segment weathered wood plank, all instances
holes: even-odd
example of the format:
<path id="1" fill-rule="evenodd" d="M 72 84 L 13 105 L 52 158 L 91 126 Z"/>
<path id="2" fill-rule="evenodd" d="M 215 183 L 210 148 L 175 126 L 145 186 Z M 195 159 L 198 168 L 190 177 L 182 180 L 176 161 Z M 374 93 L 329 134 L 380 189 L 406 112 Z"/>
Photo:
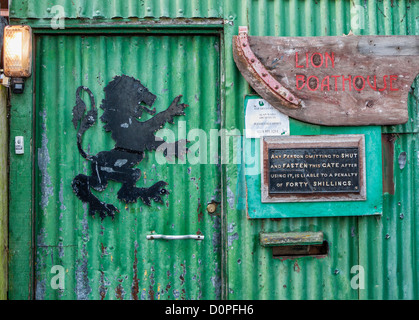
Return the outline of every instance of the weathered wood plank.
<path id="1" fill-rule="evenodd" d="M 358 51 L 362 54 L 366 55 L 387 56 L 419 56 L 419 38 L 415 36 L 383 36 L 373 37 L 369 37 L 360 37 L 358 44 Z"/>
<path id="2" fill-rule="evenodd" d="M 407 103 L 408 95 L 412 83 L 419 71 L 418 46 L 419 36 L 356 36 L 352 35 L 337 37 L 264 37 L 248 36 L 248 43 L 256 59 L 248 60 L 242 49 L 243 44 L 237 35 L 233 40 L 233 53 L 236 64 L 242 74 L 256 92 L 276 108 L 287 115 L 302 121 L 316 124 L 334 126 L 383 125 L 392 125 L 405 123 L 408 119 Z M 283 98 L 261 78 L 252 65 L 257 62 L 261 63 L 269 74 L 300 101 L 298 107 Z"/>

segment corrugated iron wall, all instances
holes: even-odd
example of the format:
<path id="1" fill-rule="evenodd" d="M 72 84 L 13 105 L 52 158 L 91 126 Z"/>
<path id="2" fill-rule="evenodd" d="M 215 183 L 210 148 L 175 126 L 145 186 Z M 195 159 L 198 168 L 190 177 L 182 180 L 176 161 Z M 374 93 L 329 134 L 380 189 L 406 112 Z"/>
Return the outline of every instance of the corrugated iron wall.
<path id="1" fill-rule="evenodd" d="M 409 119 L 408 124 L 383 128 L 383 161 L 385 169 L 392 175 L 384 175 L 384 208 L 382 217 L 350 217 L 270 220 L 248 220 L 243 205 L 245 195 L 244 176 L 240 166 L 233 164 L 226 165 L 223 182 L 224 208 L 227 257 L 224 261 L 225 275 L 225 298 L 236 299 L 419 299 L 419 247 L 418 188 L 419 184 L 418 117 L 418 83 L 416 79 L 409 97 Z M 195 18 L 223 17 L 224 25 L 225 110 L 223 114 L 223 126 L 228 130 L 244 128 L 244 96 L 252 91 L 235 66 L 232 55 L 231 40 L 238 32 L 238 26 L 248 26 L 250 35 L 271 36 L 320 36 L 348 34 L 352 30 L 354 34 L 419 35 L 419 3 L 415 1 L 362 1 L 303 0 L 189 1 L 62 1 L 55 2 L 63 6 L 67 17 L 74 18 L 82 17 L 97 18 L 97 22 L 114 18 L 146 17 Z M 323 231 L 329 243 L 330 251 L 328 257 L 322 259 L 308 258 L 281 261 L 272 259 L 270 250 L 260 247 L 258 237 L 260 231 Z M 51 4 L 42 2 L 12 1 L 11 16 L 17 24 L 21 19 L 32 18 L 35 24 L 40 19 L 52 17 Z M 351 288 L 351 268 L 355 265 L 361 265 L 365 271 L 365 289 L 355 290 Z M 403 161 L 403 152 L 406 152 L 406 165 L 401 165 Z"/>
<path id="2" fill-rule="evenodd" d="M 144 0 L 136 1 L 90 0 L 75 0 L 71 1 L 63 0 L 57 0 L 52 2 L 43 2 L 39 3 L 32 1 L 13 1 L 10 11 L 14 18 L 34 18 L 36 19 L 43 18 L 47 19 L 56 16 L 56 10 L 53 6 L 61 6 L 64 10 L 66 17 L 75 19 L 80 18 L 95 18 L 99 19 L 128 18 L 222 18 L 222 0 L 195 1 L 181 0 Z"/>
<path id="3" fill-rule="evenodd" d="M 237 206 L 246 191 L 243 187 L 243 173 L 234 165 L 227 166 L 227 227 L 229 240 L 228 251 L 228 297 L 232 299 L 413 299 L 419 298 L 418 239 L 419 228 L 418 219 L 418 196 L 419 176 L 417 171 L 418 157 L 417 134 L 419 126 L 417 119 L 418 105 L 418 86 L 415 80 L 409 99 L 409 121 L 405 126 L 383 127 L 383 132 L 395 132 L 393 158 L 388 159 L 389 155 L 384 155 L 386 165 L 394 166 L 394 195 L 384 194 L 384 208 L 382 217 L 290 219 L 275 220 L 247 220 L 245 210 L 237 210 Z M 249 0 L 232 2 L 228 1 L 224 9 L 225 18 L 233 20 L 234 25 L 225 25 L 226 45 L 230 43 L 231 36 L 237 34 L 239 25 L 249 26 L 249 35 L 268 36 L 327 36 L 348 34 L 351 30 L 356 34 L 406 34 L 415 35 L 419 34 L 417 19 L 419 12 L 419 3 L 409 1 L 291 1 Z M 329 256 L 323 259 L 309 258 L 282 261 L 272 259 L 270 250 L 258 246 L 258 235 L 260 231 L 323 231 L 330 248 Z M 244 94 L 252 92 L 234 66 L 231 55 L 231 47 L 226 48 L 226 127 L 244 128 L 243 104 Z M 351 288 L 351 267 L 361 265 L 365 271 L 365 289 L 355 290 Z M 406 166 L 400 170 L 398 163 L 399 154 L 406 151 L 407 159 Z M 237 183 L 235 177 L 242 182 Z"/>

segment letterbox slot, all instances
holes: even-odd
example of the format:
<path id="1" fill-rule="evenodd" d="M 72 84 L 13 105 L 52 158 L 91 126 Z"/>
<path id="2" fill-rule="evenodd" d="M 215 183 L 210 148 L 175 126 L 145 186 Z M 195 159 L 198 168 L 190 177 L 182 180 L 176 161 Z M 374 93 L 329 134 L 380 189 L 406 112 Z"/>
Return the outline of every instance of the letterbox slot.
<path id="1" fill-rule="evenodd" d="M 300 245 L 277 246 L 273 246 L 272 249 L 273 258 L 281 259 L 294 258 L 309 256 L 314 257 L 326 257 L 328 253 L 329 249 L 328 242 L 324 240 L 322 244 Z"/>

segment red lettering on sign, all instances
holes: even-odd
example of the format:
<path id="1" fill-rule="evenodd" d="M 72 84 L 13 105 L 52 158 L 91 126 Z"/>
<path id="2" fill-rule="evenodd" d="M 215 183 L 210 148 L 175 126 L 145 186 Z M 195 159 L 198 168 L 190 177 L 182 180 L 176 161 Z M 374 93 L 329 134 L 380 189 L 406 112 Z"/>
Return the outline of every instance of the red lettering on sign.
<path id="1" fill-rule="evenodd" d="M 369 75 L 367 78 L 367 81 L 369 85 L 372 89 L 376 91 L 377 89 L 376 76 L 373 76 L 374 84 L 374 86 L 371 86 L 370 79 L 369 81 L 370 77 Z"/>
<path id="2" fill-rule="evenodd" d="M 296 86 L 297 90 L 301 90 L 304 87 L 305 83 L 305 76 L 303 75 L 296 75 Z M 298 86 L 299 82 L 303 82 L 303 85 L 300 87 Z"/>
<path id="3" fill-rule="evenodd" d="M 389 89 L 391 91 L 397 91 L 400 89 L 395 87 L 395 83 L 394 82 L 398 80 L 398 75 L 383 75 L 383 86 L 379 89 L 377 82 L 377 76 L 375 75 L 371 76 L 369 75 L 365 77 L 361 75 L 352 76 L 348 74 L 346 78 L 344 75 L 334 75 L 326 76 L 320 80 L 317 75 L 300 75 L 302 74 L 296 76 L 296 86 L 297 90 L 302 90 L 306 85 L 309 91 L 315 91 L 319 89 L 322 91 L 331 91 L 331 82 L 330 78 L 334 78 L 334 91 L 343 91 L 347 90 L 352 91 L 352 86 L 356 91 L 360 92 L 369 87 L 373 90 L 381 92 Z M 335 66 L 335 56 L 334 52 L 327 52 L 323 53 L 317 52 L 310 54 L 305 52 L 305 63 L 299 65 L 299 53 L 295 51 L 295 68 L 309 68 L 310 65 L 315 68 L 323 67 L 328 68 L 330 64 L 333 69 Z M 341 78 L 341 86 L 338 85 L 340 76 Z"/>
<path id="4" fill-rule="evenodd" d="M 364 89 L 365 85 L 365 79 L 361 76 L 355 76 L 353 79 L 353 85 L 354 89 L 358 91 L 362 91 Z M 362 78 L 362 87 L 360 87 L 360 81 Z M 357 80 L 358 79 L 360 80 Z"/>
<path id="5" fill-rule="evenodd" d="M 335 57 L 334 56 L 334 52 L 331 53 L 331 57 L 326 51 L 325 56 L 325 66 L 327 69 L 328 65 L 328 57 L 329 59 L 332 63 L 332 68 L 334 68 Z"/>
<path id="6" fill-rule="evenodd" d="M 351 91 L 351 78 L 350 74 L 348 78 L 345 78 L 342 74 L 342 91 L 345 91 L 345 81 L 348 81 L 349 83 L 349 91 Z"/>
<path id="7" fill-rule="evenodd" d="M 310 76 L 309 78 L 308 76 L 307 83 L 307 88 L 311 91 L 316 91 L 318 89 L 319 85 L 319 81 L 318 77 L 314 76 Z M 313 80 L 315 79 L 316 80 L 316 84 L 315 88 L 312 84 L 315 82 L 310 80 L 314 79 Z"/>
<path id="8" fill-rule="evenodd" d="M 330 78 L 331 77 L 327 76 L 322 80 L 321 87 L 322 92 L 324 89 L 325 88 L 327 87 L 327 91 L 330 91 Z"/>
<path id="9" fill-rule="evenodd" d="M 297 51 L 295 54 L 295 64 L 296 68 L 304 68 L 304 67 L 308 68 L 309 66 L 309 60 L 311 65 L 315 68 L 319 68 L 323 66 L 323 64 L 326 68 L 330 65 L 328 64 L 329 60 L 331 63 L 331 67 L 334 68 L 335 66 L 335 59 L 334 52 L 328 53 L 327 52 L 323 54 L 318 52 L 313 53 L 310 58 L 309 53 L 305 53 L 305 59 L 306 57 L 305 65 L 300 65 L 299 62 L 299 54 Z"/>
<path id="10" fill-rule="evenodd" d="M 315 52 L 317 53 L 312 54 L 311 59 L 311 63 L 314 68 L 320 68 L 323 64 L 323 55 L 319 53 Z"/>
<path id="11" fill-rule="evenodd" d="M 295 58 L 296 64 L 296 68 L 304 68 L 304 66 L 300 65 L 298 65 L 298 52 L 296 52 Z"/>
<path id="12" fill-rule="evenodd" d="M 396 91 L 400 90 L 397 88 L 393 88 L 393 82 L 392 84 L 393 79 L 394 81 L 398 79 L 398 76 L 396 75 L 390 75 L 390 91 Z"/>
<path id="13" fill-rule="evenodd" d="M 386 79 L 388 76 L 389 75 L 384 75 L 383 77 L 384 87 L 378 90 L 381 92 L 387 89 L 387 84 Z"/>

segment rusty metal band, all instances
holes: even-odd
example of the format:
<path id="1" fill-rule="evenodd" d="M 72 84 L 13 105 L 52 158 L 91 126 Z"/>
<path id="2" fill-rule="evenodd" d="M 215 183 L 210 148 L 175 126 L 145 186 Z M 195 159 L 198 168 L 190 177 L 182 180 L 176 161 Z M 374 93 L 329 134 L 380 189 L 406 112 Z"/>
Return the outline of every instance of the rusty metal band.
<path id="1" fill-rule="evenodd" d="M 249 65 L 265 84 L 277 95 L 286 100 L 290 103 L 299 106 L 301 100 L 297 98 L 277 81 L 266 69 L 250 48 L 248 37 L 248 31 L 247 27 L 239 27 L 239 35 L 237 38 L 237 46 L 242 52 L 244 57 Z"/>

